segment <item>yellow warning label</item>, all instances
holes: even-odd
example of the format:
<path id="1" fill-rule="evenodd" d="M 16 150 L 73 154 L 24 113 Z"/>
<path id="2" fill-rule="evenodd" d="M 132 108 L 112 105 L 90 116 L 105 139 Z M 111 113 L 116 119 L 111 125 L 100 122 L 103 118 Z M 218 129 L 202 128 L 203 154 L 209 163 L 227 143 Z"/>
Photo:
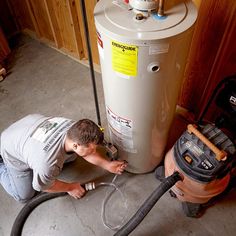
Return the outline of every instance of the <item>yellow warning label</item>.
<path id="1" fill-rule="evenodd" d="M 112 67 L 114 71 L 130 76 L 136 76 L 137 72 L 138 48 L 137 46 L 120 43 L 115 41 L 111 41 L 112 55 Z"/>

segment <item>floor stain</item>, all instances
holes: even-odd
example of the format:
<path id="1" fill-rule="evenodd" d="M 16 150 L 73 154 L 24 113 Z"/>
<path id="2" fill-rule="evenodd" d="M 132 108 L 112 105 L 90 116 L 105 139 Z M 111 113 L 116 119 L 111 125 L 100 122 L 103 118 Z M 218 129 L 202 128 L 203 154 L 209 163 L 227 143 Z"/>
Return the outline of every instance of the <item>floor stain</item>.
<path id="1" fill-rule="evenodd" d="M 8 90 L 5 89 L 0 86 L 0 93 L 4 94 L 8 94 L 9 93 Z"/>

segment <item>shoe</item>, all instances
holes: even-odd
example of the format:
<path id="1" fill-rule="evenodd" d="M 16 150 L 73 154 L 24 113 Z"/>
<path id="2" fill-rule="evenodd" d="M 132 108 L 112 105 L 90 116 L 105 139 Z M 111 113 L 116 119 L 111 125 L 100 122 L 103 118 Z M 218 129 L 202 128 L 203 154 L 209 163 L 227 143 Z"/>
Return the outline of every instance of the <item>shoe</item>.
<path id="1" fill-rule="evenodd" d="M 3 159 L 1 155 L 0 156 L 0 163 L 3 163 Z"/>

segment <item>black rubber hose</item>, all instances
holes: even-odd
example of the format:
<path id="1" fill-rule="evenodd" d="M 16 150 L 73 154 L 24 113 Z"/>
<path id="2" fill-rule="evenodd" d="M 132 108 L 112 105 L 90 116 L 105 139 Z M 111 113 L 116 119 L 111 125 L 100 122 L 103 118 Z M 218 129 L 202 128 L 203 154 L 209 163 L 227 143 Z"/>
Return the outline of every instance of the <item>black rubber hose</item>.
<path id="1" fill-rule="evenodd" d="M 181 180 L 181 178 L 178 172 L 175 172 L 175 173 L 168 177 L 163 180 L 163 181 L 158 187 L 149 197 L 140 208 L 132 218 L 118 231 L 116 233 L 114 236 L 125 236 L 129 234 L 131 232 L 137 227 L 159 199 L 162 195 L 174 185 L 177 181 Z M 10 236 L 21 236 L 23 227 L 28 217 L 33 210 L 39 205 L 44 202 L 48 200 L 67 195 L 68 194 L 64 192 L 60 193 L 47 193 L 43 192 L 33 198 L 28 202 L 25 205 L 21 210 L 14 221 Z"/>
<path id="2" fill-rule="evenodd" d="M 22 230 L 25 222 L 31 212 L 39 205 L 43 202 L 54 198 L 67 195 L 68 194 L 64 192 L 60 193 L 47 193 L 43 192 L 33 198 L 28 202 L 25 205 L 21 210 L 17 216 L 13 224 L 13 225 L 10 236 L 19 236 L 22 234 Z"/>
<path id="3" fill-rule="evenodd" d="M 157 189 L 153 191 L 153 192 L 145 201 L 139 209 L 129 221 L 120 229 L 113 235 L 116 236 L 126 236 L 130 234 L 141 222 L 165 192 L 169 190 L 176 182 L 182 180 L 181 176 L 177 171 L 170 176 L 164 179 L 162 183 L 159 185 Z"/>

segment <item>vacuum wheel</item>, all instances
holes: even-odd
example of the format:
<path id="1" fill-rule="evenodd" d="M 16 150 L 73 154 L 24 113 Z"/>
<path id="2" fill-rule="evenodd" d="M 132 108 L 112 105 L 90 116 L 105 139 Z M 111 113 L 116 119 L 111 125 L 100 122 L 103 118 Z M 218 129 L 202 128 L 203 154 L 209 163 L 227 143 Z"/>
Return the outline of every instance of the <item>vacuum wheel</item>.
<path id="1" fill-rule="evenodd" d="M 160 166 L 156 168 L 155 172 L 155 176 L 158 180 L 162 182 L 165 178 L 165 171 L 164 166 Z"/>
<path id="2" fill-rule="evenodd" d="M 182 207 L 184 212 L 187 217 L 190 217 L 197 218 L 201 216 L 203 212 L 202 212 L 203 210 L 202 205 L 197 203 L 186 202 L 182 202 Z"/>

